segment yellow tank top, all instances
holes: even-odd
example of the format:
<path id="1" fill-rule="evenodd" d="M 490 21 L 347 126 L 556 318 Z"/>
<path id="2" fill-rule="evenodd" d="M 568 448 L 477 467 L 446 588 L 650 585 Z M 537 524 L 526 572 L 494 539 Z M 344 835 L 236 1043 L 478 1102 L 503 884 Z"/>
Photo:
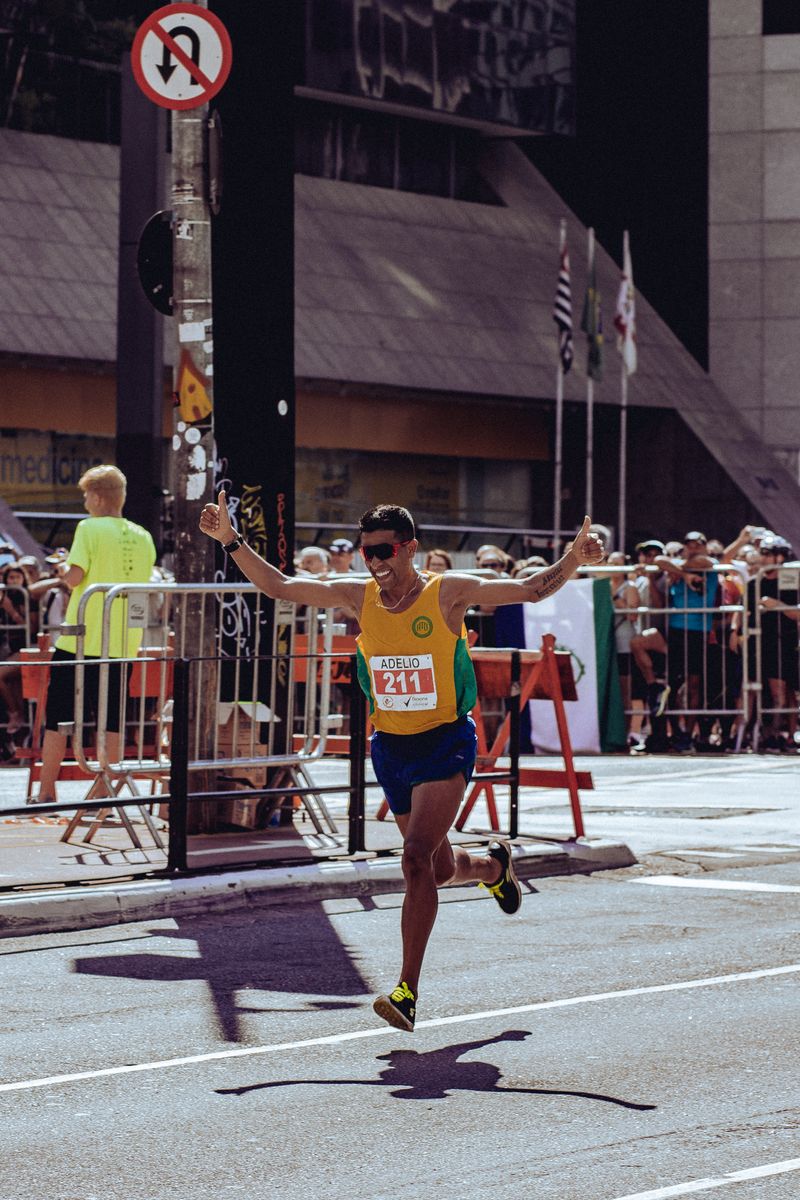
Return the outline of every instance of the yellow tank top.
<path id="1" fill-rule="evenodd" d="M 469 653 L 465 626 L 458 637 L 449 629 L 441 612 L 439 596 L 443 576 L 422 572 L 425 586 L 414 604 L 404 612 L 394 613 L 379 604 L 380 589 L 375 580 L 368 581 L 360 618 L 361 632 L 357 639 L 359 682 L 369 701 L 371 720 L 378 731 L 396 734 L 417 734 L 456 720 L 470 711 L 478 697 L 475 674 Z"/>

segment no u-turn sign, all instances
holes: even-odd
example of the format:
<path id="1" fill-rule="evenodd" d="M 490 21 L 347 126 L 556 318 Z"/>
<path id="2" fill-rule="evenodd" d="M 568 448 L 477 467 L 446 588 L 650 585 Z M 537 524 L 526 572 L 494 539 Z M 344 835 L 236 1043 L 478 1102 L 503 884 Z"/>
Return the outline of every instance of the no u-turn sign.
<path id="1" fill-rule="evenodd" d="M 232 52 L 230 38 L 223 24 L 216 15 L 197 5 L 185 3 L 177 3 L 160 8 L 151 14 L 138 30 L 133 43 L 131 60 L 136 81 L 145 94 L 158 105 L 175 110 L 198 108 L 216 95 L 226 81 L 231 68 Z"/>

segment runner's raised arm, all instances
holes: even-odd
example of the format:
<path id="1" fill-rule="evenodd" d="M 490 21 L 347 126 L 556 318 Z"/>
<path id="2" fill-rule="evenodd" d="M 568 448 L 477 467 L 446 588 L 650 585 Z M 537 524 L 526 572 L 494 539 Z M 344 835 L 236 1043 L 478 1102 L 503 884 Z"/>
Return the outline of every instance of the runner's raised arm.
<path id="1" fill-rule="evenodd" d="M 233 527 L 228 513 L 225 491 L 220 491 L 217 502 L 206 504 L 201 514 L 199 525 L 201 531 L 221 544 L 245 576 L 266 595 L 273 599 L 285 599 L 294 603 L 325 608 L 341 607 L 347 609 L 357 616 L 360 612 L 366 584 L 365 580 L 329 581 L 287 576 L 250 548 Z"/>
<path id="2" fill-rule="evenodd" d="M 447 610 L 448 618 L 460 621 L 464 611 L 468 606 L 476 604 L 493 606 L 540 601 L 560 590 L 575 574 L 581 565 L 598 565 L 603 559 L 605 551 L 601 539 L 590 531 L 590 516 L 586 517 L 570 548 L 556 563 L 532 576 L 522 579 L 486 579 L 465 573 L 447 572 L 444 578 L 441 596 L 443 610 Z"/>

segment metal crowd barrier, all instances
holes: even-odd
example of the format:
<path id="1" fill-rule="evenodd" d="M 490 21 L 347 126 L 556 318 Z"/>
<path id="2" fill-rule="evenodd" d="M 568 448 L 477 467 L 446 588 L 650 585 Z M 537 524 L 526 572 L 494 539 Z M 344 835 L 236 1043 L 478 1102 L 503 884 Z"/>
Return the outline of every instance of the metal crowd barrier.
<path id="1" fill-rule="evenodd" d="M 745 715 L 754 744 L 768 750 L 791 749 L 798 726 L 798 698 L 800 691 L 800 560 L 761 567 L 752 578 L 753 604 L 742 627 L 743 655 L 750 668 L 751 688 L 755 696 L 755 706 Z"/>
<path id="2" fill-rule="evenodd" d="M 173 741 L 177 730 L 186 739 L 191 772 L 246 772 L 250 769 L 282 768 L 289 781 L 280 794 L 299 794 L 318 833 L 339 833 L 320 790 L 307 773 L 307 767 L 325 754 L 329 731 L 342 720 L 330 712 L 334 635 L 333 613 L 308 608 L 298 617 L 294 605 L 284 606 L 279 620 L 298 630 L 310 630 L 302 687 L 295 680 L 297 656 L 289 657 L 279 641 L 286 628 L 275 617 L 272 647 L 262 645 L 266 598 L 251 584 L 186 585 L 164 582 L 137 585 L 94 584 L 82 595 L 74 626 L 61 630 L 76 636 L 76 663 L 52 662 L 45 654 L 30 665 L 51 671 L 74 670 L 73 718 L 58 729 L 71 737 L 73 764 L 92 785 L 67 826 L 63 840 L 69 840 L 85 813 L 97 813 L 97 820 L 83 841 L 90 841 L 108 810 L 117 812 L 136 848 L 142 846 L 126 809 L 137 808 L 157 848 L 164 845 L 150 809 L 157 804 L 163 820 L 172 801 L 162 790 L 173 778 Z M 110 658 L 112 622 L 142 631 L 143 643 L 136 657 Z M 85 659 L 87 610 L 100 603 L 101 657 Z M 111 754 L 109 722 L 111 700 L 118 702 L 121 714 L 121 751 Z M 290 663 L 284 718 L 276 715 L 279 674 L 284 663 Z M 213 715 L 210 738 L 189 717 L 203 702 Z M 174 693 L 175 677 L 192 661 L 192 694 Z M 96 721 L 88 728 L 83 703 L 90 686 L 96 691 Z M 40 816 L 76 809 L 75 802 L 36 805 L 35 813 Z M 207 634 L 213 651 L 210 656 L 196 655 Z M 7 815 L 33 815 L 29 809 L 6 809 Z M 300 749 L 293 749 L 295 731 L 300 732 Z M 91 613 L 95 629 L 99 614 Z"/>
<path id="3" fill-rule="evenodd" d="M 347 853 L 366 851 L 366 790 L 380 786 L 366 779 L 366 709 L 353 652 L 346 653 L 347 683 L 338 687 L 349 726 L 347 781 L 321 785 L 308 772 L 329 750 L 330 732 L 340 725 L 343 714 L 331 712 L 335 666 L 344 660 L 332 612 L 309 608 L 298 615 L 292 605 L 281 616 L 306 636 L 303 654 L 278 652 L 280 621 L 275 617 L 272 653 L 251 653 L 245 637 L 233 637 L 259 623 L 264 597 L 250 584 L 185 585 L 162 582 L 138 585 L 94 585 L 82 595 L 74 628 L 77 656 L 74 665 L 40 659 L 42 668 L 74 670 L 74 719 L 59 729 L 71 735 L 73 757 L 90 784 L 87 798 L 4 810 L 7 816 L 72 814 L 62 839 L 70 841 L 87 813 L 92 827 L 79 841 L 89 842 L 110 811 L 117 813 L 134 847 L 141 848 L 135 812 L 158 848 L 166 850 L 168 870 L 187 870 L 187 837 L 200 809 L 264 802 L 251 829 L 263 829 L 276 810 L 297 798 L 334 855 L 346 849 L 325 800 L 331 793 L 347 797 Z M 511 768 L 480 776 L 486 781 L 509 784 L 509 823 L 516 833 L 519 777 L 518 744 L 519 702 L 510 705 L 512 728 Z M 122 659 L 109 657 L 113 620 L 144 630 L 140 654 Z M 87 609 L 91 601 L 102 603 L 100 659 L 85 660 Z M 289 662 L 287 729 L 278 733 L 276 682 L 280 665 Z M 215 719 L 211 739 L 204 744 L 192 714 L 203 696 L 210 694 Z M 109 711 L 117 687 L 121 711 L 121 752 L 117 759 L 109 742 Z M 93 728 L 84 719 L 84 700 L 92 671 L 96 673 L 97 711 Z M 213 632 L 213 655 L 191 653 L 206 631 Z M 263 776 L 263 787 L 251 780 L 256 772 Z M 257 630 L 254 644 L 264 649 Z M 189 618 L 187 601 L 195 605 Z M 168 833 L 168 847 L 159 835 Z"/>
<path id="4" fill-rule="evenodd" d="M 734 727 L 739 735 L 742 722 L 741 696 L 747 693 L 749 685 L 747 666 L 729 647 L 730 625 L 745 613 L 746 595 L 743 591 L 735 603 L 721 603 L 721 580 L 735 570 L 730 564 L 717 564 L 713 568 L 691 571 L 701 581 L 690 589 L 703 598 L 701 604 L 674 603 L 669 592 L 674 579 L 654 566 L 628 566 L 582 568 L 580 574 L 625 576 L 635 587 L 635 578 L 664 576 L 664 604 L 641 603 L 629 609 L 615 608 L 615 632 L 620 663 L 630 678 L 626 708 L 628 718 L 645 717 L 653 730 L 646 695 L 641 694 L 649 682 L 642 667 L 652 666 L 654 678 L 670 688 L 663 715 L 673 736 L 690 735 L 696 727 L 704 743 L 714 734 L 721 749 L 725 742 L 732 742 Z M 625 638 L 618 637 L 623 619 L 631 622 L 636 643 L 625 651 Z M 708 576 L 720 581 L 709 586 Z M 640 654 L 646 654 L 640 667 Z M 641 708 L 633 704 L 638 698 Z"/>
<path id="5" fill-rule="evenodd" d="M 283 606 L 281 621 L 275 620 L 271 653 L 266 653 L 262 638 L 265 597 L 251 584 L 151 584 L 94 586 L 83 593 L 76 618 L 77 652 L 73 738 L 76 757 L 83 769 L 112 782 L 117 793 L 125 785 L 136 796 L 138 779 L 166 779 L 171 769 L 170 737 L 179 705 L 171 693 L 172 675 L 178 661 L 191 659 L 197 663 L 189 702 L 191 711 L 198 714 L 203 701 L 212 714 L 211 729 L 203 729 L 201 720 L 193 721 L 189 751 L 193 770 L 236 770 L 281 766 L 308 784 L 307 765 L 323 756 L 330 728 L 341 719 L 330 713 L 333 635 L 336 629 L 331 613 L 308 608 L 299 623 L 293 606 Z M 280 660 L 277 631 L 288 623 L 296 630 L 306 626 L 319 634 L 310 638 L 299 722 L 303 744 L 297 752 L 292 749 L 299 689 L 290 669 L 284 717 L 277 715 Z M 96 759 L 89 760 L 84 751 L 83 697 L 86 683 L 85 624 L 88 606 L 97 595 L 102 598 L 102 634 L 98 686 Z M 128 739 L 122 759 L 113 762 L 108 747 L 108 714 L 113 671 L 119 672 L 117 701 L 123 710 L 128 700 L 136 702 L 135 741 Z M 112 622 L 148 631 L 148 644 L 140 649 L 138 658 L 109 659 Z M 313 805 L 309 798 L 305 806 L 318 832 L 337 829 L 320 796 Z M 209 634 L 212 654 L 195 654 Z M 279 723 L 289 722 L 281 737 L 284 749 L 277 749 Z M 150 738 L 145 737 L 149 708 Z M 310 789 L 309 796 L 317 797 L 318 789 Z M 266 741 L 258 735 L 266 728 Z"/>
<path id="6" fill-rule="evenodd" d="M 631 622 L 635 637 L 655 628 L 663 638 L 654 642 L 664 653 L 655 659 L 648 639 L 656 677 L 671 688 L 663 714 L 673 732 L 690 733 L 696 726 L 704 742 L 713 734 L 719 747 L 739 750 L 748 745 L 757 751 L 764 740 L 764 730 L 782 721 L 792 739 L 798 724 L 799 625 L 791 615 L 771 613 L 762 605 L 765 578 L 774 581 L 765 591 L 776 593 L 784 609 L 800 609 L 800 563 L 763 567 L 747 578 L 730 563 L 691 572 L 703 580 L 696 590 L 706 602 L 695 606 L 670 602 L 670 576 L 665 579 L 664 605 L 643 604 L 616 611 L 615 627 L 624 619 Z M 660 576 L 658 567 L 604 566 L 580 569 L 581 576 L 624 576 L 631 582 L 641 575 Z M 723 577 L 740 576 L 737 601 L 722 604 L 719 587 L 712 590 L 705 582 L 707 576 Z M 764 647 L 770 636 L 771 623 L 781 631 L 770 657 L 765 658 Z M 647 700 L 639 708 L 629 699 L 625 711 L 628 717 L 647 716 Z M 771 684 L 765 673 L 765 664 L 780 667 Z M 629 668 L 634 671 L 635 651 L 619 649 L 619 654 L 630 654 Z"/>

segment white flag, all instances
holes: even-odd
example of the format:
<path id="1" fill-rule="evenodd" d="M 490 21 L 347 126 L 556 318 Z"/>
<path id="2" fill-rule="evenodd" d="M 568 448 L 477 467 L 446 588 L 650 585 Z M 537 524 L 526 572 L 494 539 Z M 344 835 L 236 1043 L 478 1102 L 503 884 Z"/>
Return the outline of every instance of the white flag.
<path id="1" fill-rule="evenodd" d="M 622 355 L 627 375 L 636 373 L 637 364 L 635 297 L 631 258 L 627 231 L 625 231 L 624 240 L 623 266 L 617 300 L 614 324 L 617 331 L 617 348 Z"/>
<path id="2" fill-rule="evenodd" d="M 538 650 L 544 633 L 552 633 L 556 638 L 556 649 L 570 653 L 578 700 L 566 703 L 565 710 L 573 751 L 580 753 L 597 753 L 624 747 L 626 740 L 626 724 L 618 678 L 614 627 L 615 615 L 608 579 L 571 579 L 558 593 L 535 604 L 525 602 L 523 609 L 525 647 Z M 532 700 L 530 704 L 532 739 L 538 753 L 558 753 L 560 742 L 552 700 Z"/>

